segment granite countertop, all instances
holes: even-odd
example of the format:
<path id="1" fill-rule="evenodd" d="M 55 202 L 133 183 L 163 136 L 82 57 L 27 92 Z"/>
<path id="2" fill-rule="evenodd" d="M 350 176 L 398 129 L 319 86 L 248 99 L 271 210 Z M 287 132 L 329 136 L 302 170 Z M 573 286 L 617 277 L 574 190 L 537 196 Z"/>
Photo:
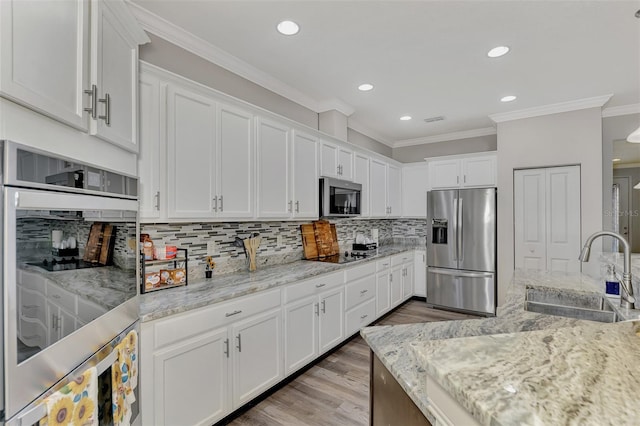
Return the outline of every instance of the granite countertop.
<path id="1" fill-rule="evenodd" d="M 214 275 L 211 279 L 191 280 L 188 285 L 144 294 L 140 296 L 140 317 L 143 322 L 153 320 L 265 290 L 293 283 L 319 275 L 336 271 L 373 261 L 380 258 L 423 247 L 417 247 L 410 245 L 383 245 L 367 258 L 344 264 L 339 264 L 302 260 L 290 263 L 261 268 L 254 272 L 242 272 L 219 275 Z"/>
<path id="2" fill-rule="evenodd" d="M 36 266 L 20 263 L 20 269 L 36 273 L 53 282 L 62 288 L 83 298 L 91 301 L 108 310 L 112 309 L 137 295 L 137 288 L 130 285 L 132 279 L 135 280 L 135 270 L 125 271 L 111 266 L 107 266 L 74 270 L 48 272 Z"/>
<path id="3" fill-rule="evenodd" d="M 619 424 L 635 424 L 640 413 L 631 396 L 640 392 L 640 370 L 635 367 L 640 349 L 640 338 L 635 334 L 640 327 L 640 322 L 633 321 L 610 324 L 605 324 L 524 311 L 525 288 L 530 287 L 544 287 L 560 291 L 596 294 L 601 292 L 597 281 L 583 274 L 560 274 L 516 271 L 504 304 L 494 318 L 364 328 L 360 333 L 375 353 L 429 420 L 435 424 L 425 389 L 427 372 L 483 425 L 494 425 Z M 638 311 L 621 312 L 628 317 L 636 317 Z"/>

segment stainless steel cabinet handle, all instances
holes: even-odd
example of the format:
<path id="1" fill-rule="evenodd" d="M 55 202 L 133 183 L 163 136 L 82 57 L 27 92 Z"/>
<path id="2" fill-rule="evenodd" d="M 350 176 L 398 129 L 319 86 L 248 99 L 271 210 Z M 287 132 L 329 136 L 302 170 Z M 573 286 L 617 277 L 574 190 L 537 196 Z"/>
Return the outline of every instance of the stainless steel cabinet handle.
<path id="1" fill-rule="evenodd" d="M 319 304 L 317 303 L 314 304 L 315 313 L 318 317 L 319 315 Z"/>
<path id="2" fill-rule="evenodd" d="M 160 191 L 157 191 L 154 197 L 155 199 L 155 209 L 159 211 L 160 209 Z"/>
<path id="3" fill-rule="evenodd" d="M 235 311 L 230 313 L 226 313 L 225 316 L 228 317 L 236 315 L 241 313 L 243 311 L 241 310 L 237 310 Z"/>
<path id="4" fill-rule="evenodd" d="M 97 91 L 97 87 L 95 84 L 88 90 L 84 90 L 84 93 L 89 95 L 90 97 L 90 107 L 84 109 L 85 112 L 88 112 L 91 117 L 91 118 L 96 119 L 97 109 L 97 104 L 98 98 Z"/>
<path id="5" fill-rule="evenodd" d="M 223 197 L 221 194 L 219 198 L 220 204 L 220 210 L 218 211 L 223 212 Z"/>
<path id="6" fill-rule="evenodd" d="M 464 175 L 463 178 L 463 183 L 466 183 L 466 175 Z"/>
<path id="7" fill-rule="evenodd" d="M 288 203 L 288 212 L 291 213 L 292 211 L 292 203 L 294 203 L 290 200 Z"/>
<path id="8" fill-rule="evenodd" d="M 296 213 L 298 213 L 301 211 L 299 210 L 300 202 L 298 201 L 296 201 L 295 206 L 296 206 L 295 209 Z"/>
<path id="9" fill-rule="evenodd" d="M 316 288 L 320 288 L 326 286 L 326 284 L 324 283 L 320 283 L 322 284 L 316 284 Z"/>
<path id="10" fill-rule="evenodd" d="M 22 308 L 25 309 L 31 309 L 36 308 L 40 305 L 22 305 Z"/>
<path id="11" fill-rule="evenodd" d="M 456 183 L 459 184 L 459 176 L 457 176 L 456 179 Z"/>
<path id="12" fill-rule="evenodd" d="M 238 334 L 237 337 L 238 343 L 237 348 L 240 353 L 242 349 L 241 348 L 241 334 Z"/>
<path id="13" fill-rule="evenodd" d="M 214 204 L 213 211 L 216 211 L 217 213 L 218 205 L 218 198 L 216 195 L 213 199 Z"/>
<path id="14" fill-rule="evenodd" d="M 326 313 L 326 300 L 322 300 L 322 313 Z"/>
<path id="15" fill-rule="evenodd" d="M 110 127 L 110 94 L 106 93 L 104 98 L 100 99 L 98 99 L 98 102 L 106 104 L 105 105 L 105 115 L 98 116 L 99 119 L 103 119 L 104 120 L 106 125 Z"/>
<path id="16" fill-rule="evenodd" d="M 393 283 L 393 274 L 390 274 L 389 277 L 390 283 Z"/>
<path id="17" fill-rule="evenodd" d="M 360 317 L 361 319 L 362 320 L 368 317 L 368 315 L 366 314 L 364 315 L 363 315 Z"/>
<path id="18" fill-rule="evenodd" d="M 225 343 L 225 348 L 224 353 L 228 359 L 229 357 L 229 339 L 227 338 L 224 343 Z"/>
<path id="19" fill-rule="evenodd" d="M 383 265 L 381 266 L 388 267 L 389 264 L 388 263 L 384 263 L 385 264 L 381 264 Z"/>
<path id="20" fill-rule="evenodd" d="M 362 295 L 368 292 L 368 289 L 363 289 L 365 290 L 361 290 L 360 293 Z"/>
<path id="21" fill-rule="evenodd" d="M 52 297 L 55 299 L 60 299 L 61 297 L 61 296 L 57 294 L 53 294 Z"/>

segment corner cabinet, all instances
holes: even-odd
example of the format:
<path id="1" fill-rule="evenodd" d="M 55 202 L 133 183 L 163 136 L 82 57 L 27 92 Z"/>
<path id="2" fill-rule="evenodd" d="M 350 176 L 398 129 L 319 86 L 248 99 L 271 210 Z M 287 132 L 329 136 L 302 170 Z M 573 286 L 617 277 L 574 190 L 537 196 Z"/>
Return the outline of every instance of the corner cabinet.
<path id="1" fill-rule="evenodd" d="M 402 209 L 403 217 L 422 218 L 426 218 L 427 214 L 427 200 L 426 195 L 429 189 L 429 177 L 428 166 L 425 162 L 417 165 L 405 165 L 402 169 Z"/>
<path id="2" fill-rule="evenodd" d="M 483 155 L 479 156 L 439 160 L 433 160 L 429 161 L 429 180 L 432 189 L 460 188 L 479 187 L 487 187 L 496 186 L 497 179 L 496 174 L 496 155 Z"/>
<path id="3" fill-rule="evenodd" d="M 8 0 L 0 3 L 0 95 L 77 129 L 87 132 L 129 151 L 137 152 L 137 46 L 150 41 L 134 19 L 123 1 L 82 1 L 29 2 Z"/>

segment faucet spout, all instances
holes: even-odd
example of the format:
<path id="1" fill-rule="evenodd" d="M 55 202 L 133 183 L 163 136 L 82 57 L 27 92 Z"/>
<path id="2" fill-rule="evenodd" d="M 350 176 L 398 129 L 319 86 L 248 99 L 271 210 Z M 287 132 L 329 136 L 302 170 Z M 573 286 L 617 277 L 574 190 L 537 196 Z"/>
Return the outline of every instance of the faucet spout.
<path id="1" fill-rule="evenodd" d="M 597 237 L 608 236 L 618 239 L 622 245 L 624 257 L 623 272 L 622 280 L 621 282 L 623 289 L 620 306 L 624 308 L 634 309 L 635 298 L 634 296 L 632 284 L 630 246 L 626 239 L 621 235 L 617 233 L 609 231 L 599 231 L 588 237 L 580 254 L 579 259 L 581 262 L 585 262 L 589 260 L 592 243 Z"/>

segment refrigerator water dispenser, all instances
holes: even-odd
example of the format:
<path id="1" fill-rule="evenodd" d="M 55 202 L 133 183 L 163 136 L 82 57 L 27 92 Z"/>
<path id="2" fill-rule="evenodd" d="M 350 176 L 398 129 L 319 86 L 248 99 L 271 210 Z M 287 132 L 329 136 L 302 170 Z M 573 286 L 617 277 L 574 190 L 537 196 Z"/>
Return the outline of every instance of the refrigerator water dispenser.
<path id="1" fill-rule="evenodd" d="M 432 244 L 447 244 L 448 226 L 448 220 L 444 219 L 432 219 Z"/>

